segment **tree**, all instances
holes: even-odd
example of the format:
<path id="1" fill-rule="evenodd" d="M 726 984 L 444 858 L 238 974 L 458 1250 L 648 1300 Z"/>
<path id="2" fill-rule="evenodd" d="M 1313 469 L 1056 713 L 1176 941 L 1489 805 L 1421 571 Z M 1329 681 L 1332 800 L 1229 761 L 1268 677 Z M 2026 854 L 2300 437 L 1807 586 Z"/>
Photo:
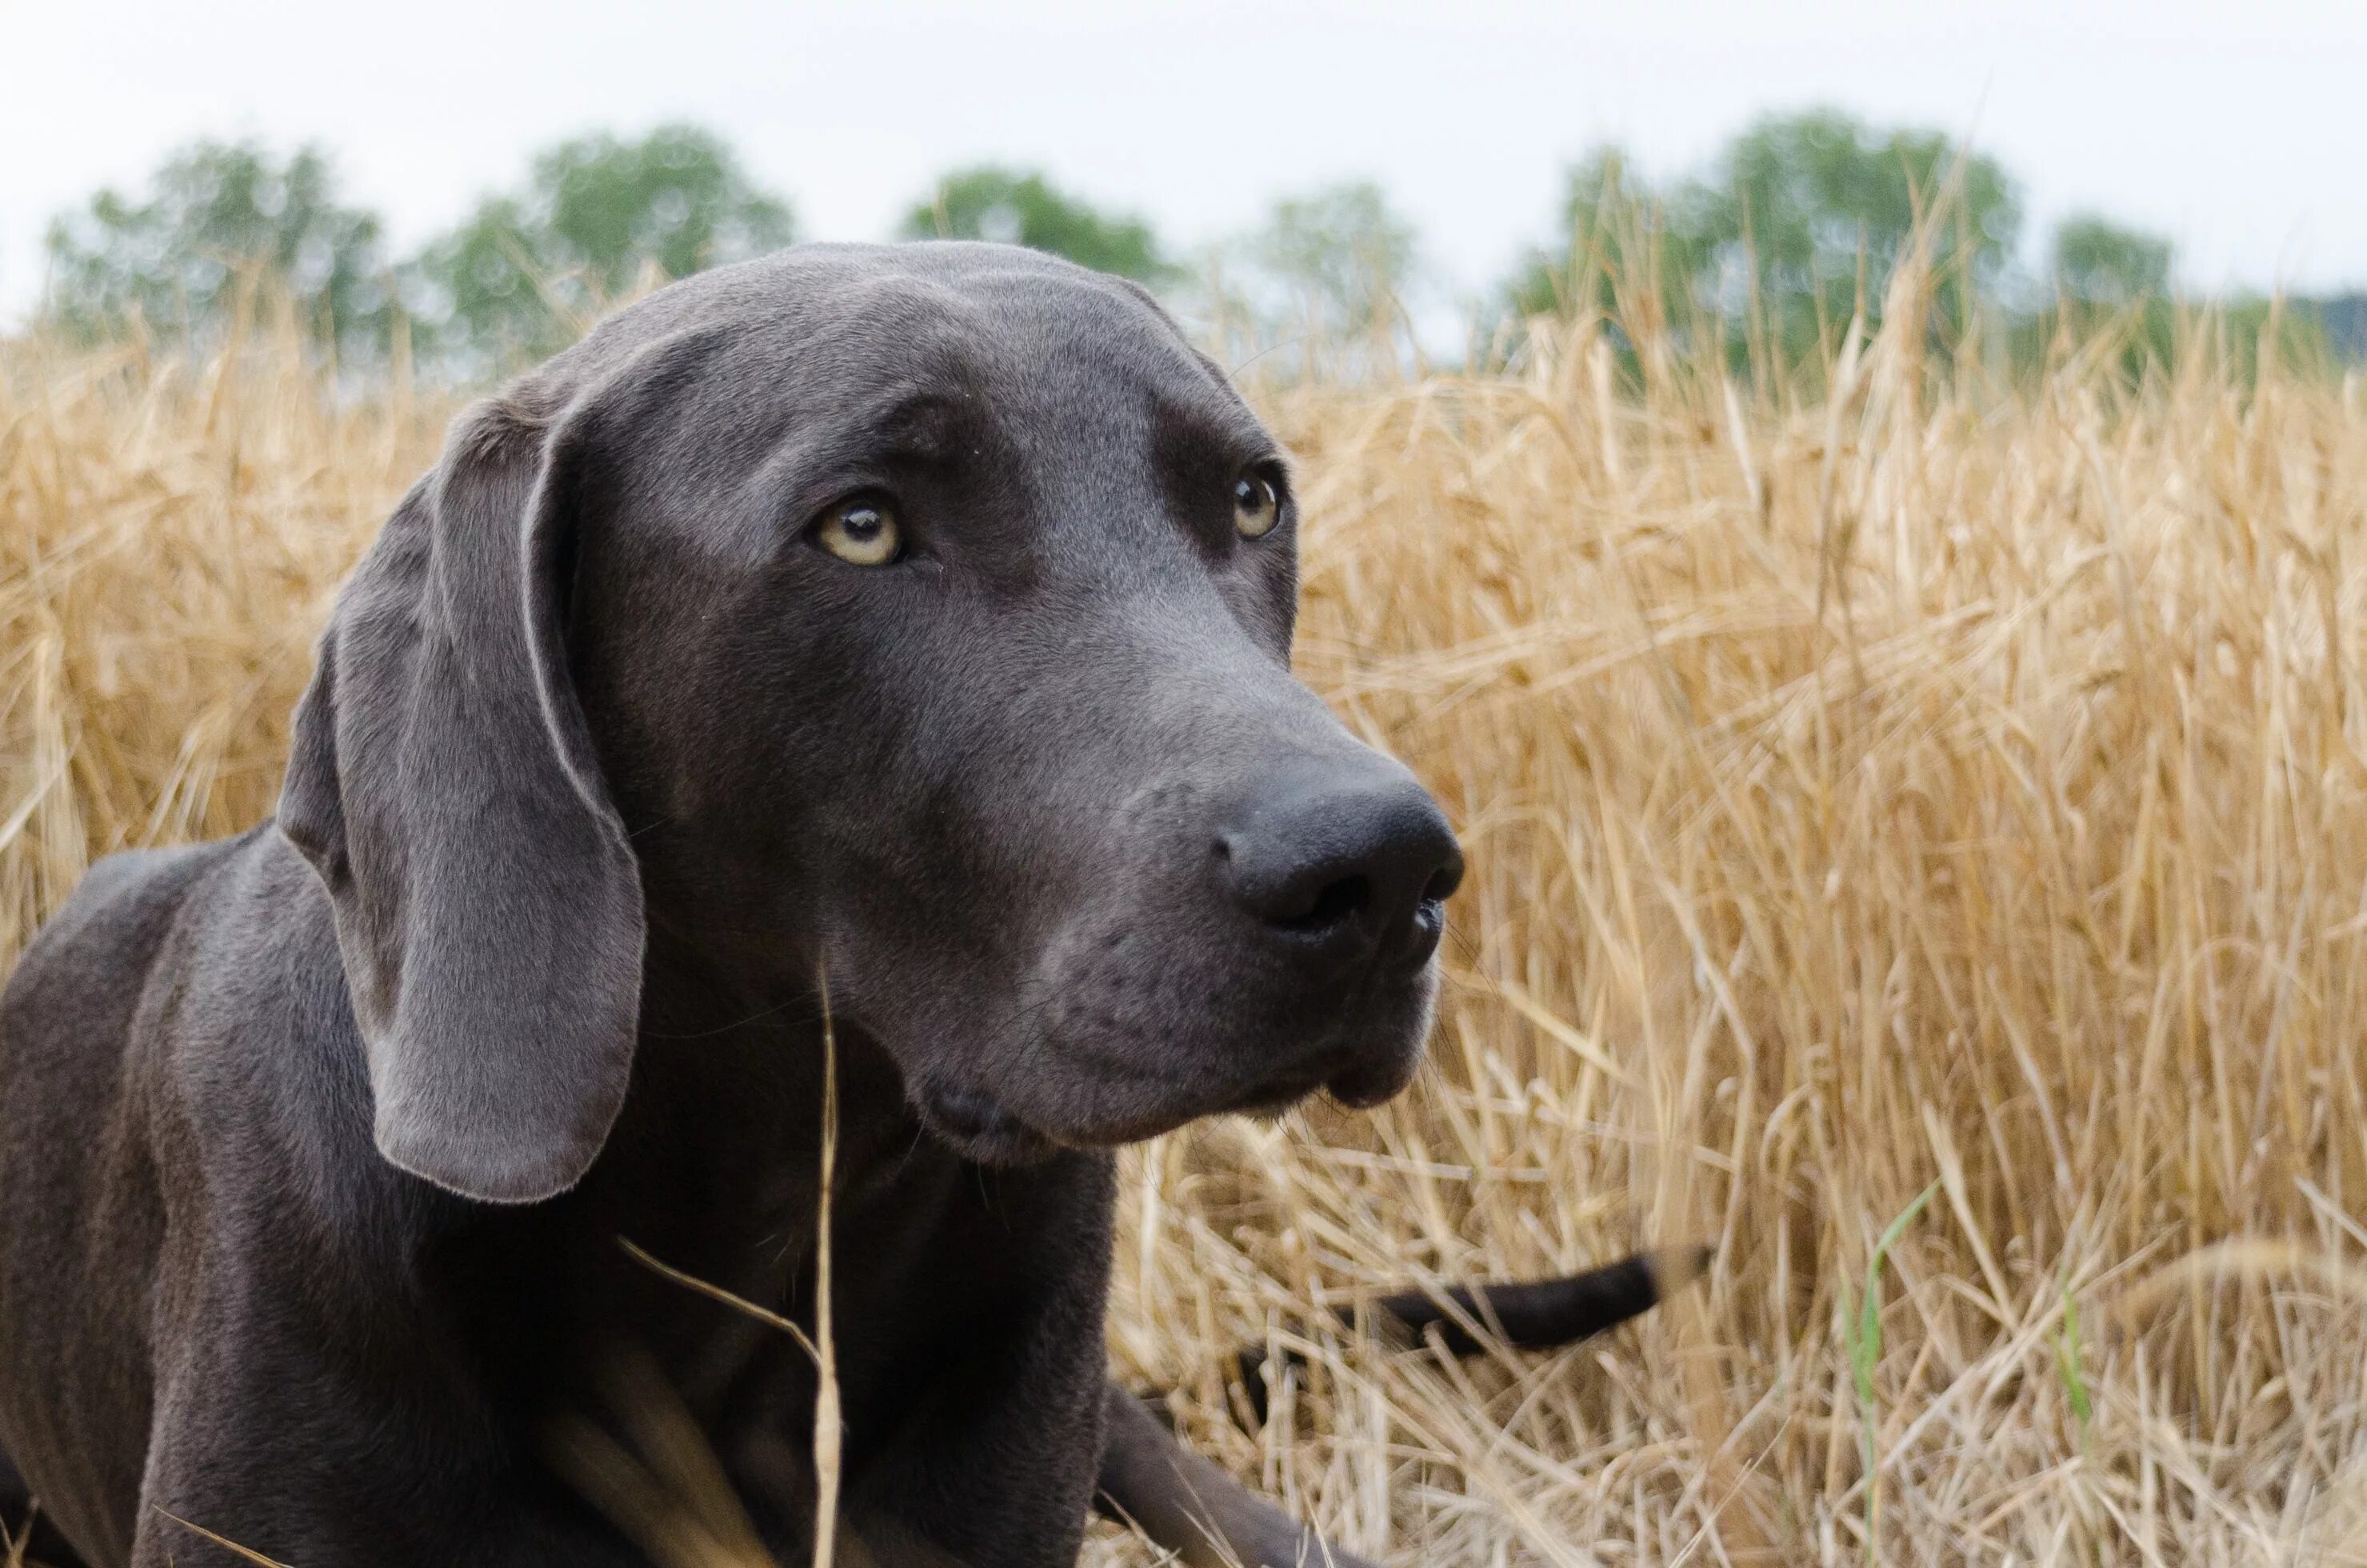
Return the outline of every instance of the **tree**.
<path id="1" fill-rule="evenodd" d="M 1418 240 L 1412 224 L 1390 209 L 1381 189 L 1370 181 L 1351 181 L 1275 201 L 1262 226 L 1209 251 L 1200 274 L 1178 302 L 1222 358 L 1285 379 L 1318 373 L 1349 378 L 1401 365 L 1406 348 L 1402 297 L 1414 278 Z"/>
<path id="2" fill-rule="evenodd" d="M 83 210 L 57 217 L 45 240 L 51 267 L 49 312 L 69 332 L 86 339 L 110 335 L 136 316 L 151 330 L 172 335 L 215 336 L 224 328 L 243 289 L 283 288 L 303 326 L 356 358 L 371 356 L 385 343 L 391 307 L 379 217 L 340 201 L 334 167 L 324 153 L 308 144 L 283 160 L 255 142 L 198 141 L 172 155 L 153 176 L 145 201 L 103 188 Z"/>
<path id="3" fill-rule="evenodd" d="M 2353 365 L 2367 363 L 2367 293 L 2355 291 L 2308 301 L 2306 306 L 2318 321 L 2327 341 L 2329 352 L 2339 362 Z"/>
<path id="4" fill-rule="evenodd" d="M 1671 196 L 1658 192 L 1637 173 L 1623 149 L 1606 145 L 1567 170 L 1558 231 L 1564 243 L 1552 249 L 1533 246 L 1507 290 L 1515 313 L 1523 317 L 1590 311 L 1615 318 L 1622 311 L 1620 293 L 1648 284 L 1664 298 L 1691 299 L 1697 278 L 1706 274 L 1715 243 L 1710 225 L 1699 211 L 1701 187 L 1682 187 L 1673 195 L 1681 209 L 1671 213 Z"/>
<path id="5" fill-rule="evenodd" d="M 1390 208 L 1381 188 L 1370 180 L 1346 181 L 1274 202 L 1263 224 L 1214 255 L 1209 269 L 1209 294 L 1224 348 L 1235 359 L 1257 361 L 1266 372 L 1286 377 L 1317 372 L 1350 377 L 1402 363 L 1398 329 L 1405 324 L 1402 299 L 1413 281 L 1419 241 L 1412 224 Z"/>
<path id="6" fill-rule="evenodd" d="M 572 139 L 538 156 L 525 191 L 485 198 L 464 223 L 427 246 L 411 269 L 404 293 L 434 349 L 463 373 L 483 373 L 562 348 L 602 308 L 631 292 L 650 271 L 669 279 L 777 248 L 794 238 L 794 219 L 786 202 L 756 187 L 724 142 L 697 127 L 668 124 L 636 141 L 601 133 Z"/>
<path id="7" fill-rule="evenodd" d="M 1721 249 L 1753 271 L 1760 297 L 1780 312 L 1784 344 L 1795 352 L 1814 342 L 1815 322 L 1845 323 L 1859 301 L 1861 274 L 1870 326 L 1878 318 L 1886 279 L 1912 241 L 1920 222 L 1926 224 L 1942 313 L 1959 315 L 1967 287 L 1976 294 L 1992 292 L 2011 255 L 2019 233 L 2020 205 L 2009 178 L 1992 159 L 1957 152 L 1942 133 L 1910 130 L 1874 131 L 1834 110 L 1764 119 L 1737 139 L 1727 153 L 1704 209 Z"/>
<path id="8" fill-rule="evenodd" d="M 2010 340 L 2014 360 L 2027 367 L 2040 367 L 2088 347 L 2102 333 L 2120 339 L 2114 361 L 2123 378 L 2133 384 L 2143 380 L 2150 367 L 2169 364 L 2176 351 L 2179 335 L 2177 313 L 2169 293 L 2173 248 L 2168 239 L 2124 227 L 2094 213 L 2080 213 L 2059 222 L 2053 237 L 2043 298 L 2025 319 L 2015 324 Z M 2229 301 L 2230 317 L 2242 308 L 2240 301 Z"/>
<path id="9" fill-rule="evenodd" d="M 1049 185 L 1039 171 L 977 165 L 950 174 L 940 182 L 934 199 L 912 207 L 899 228 L 904 239 L 948 238 L 1014 244 L 1059 256 L 1089 267 L 1146 282 L 1162 281 L 1174 274 L 1148 224 L 1136 217 L 1106 213 Z"/>
<path id="10" fill-rule="evenodd" d="M 1390 312 L 1411 273 L 1417 242 L 1412 225 L 1392 211 L 1377 184 L 1355 180 L 1276 202 L 1263 229 L 1250 237 L 1245 250 L 1253 266 L 1292 296 L 1292 302 L 1315 330 L 1346 335 L 1369 332 Z"/>
<path id="11" fill-rule="evenodd" d="M 2093 305 L 2117 308 L 2167 296 L 2173 250 L 2169 239 L 2124 227 L 2096 214 L 2085 213 L 2067 218 L 2057 227 L 2053 243 L 2052 277 L 2058 290 L 2068 299 Z"/>
<path id="12" fill-rule="evenodd" d="M 1858 309 L 1878 324 L 1889 274 L 1921 231 L 1935 277 L 1934 311 L 1942 319 L 1960 319 L 1974 298 L 1993 293 L 2008 265 L 2019 230 L 2020 206 L 2010 179 L 1992 159 L 1957 152 L 1941 133 L 1902 129 L 1876 131 L 1834 110 L 1814 110 L 1763 119 L 1738 135 L 1706 173 L 1658 193 L 1637 181 L 1616 149 L 1602 150 L 1569 171 L 1562 213 L 1567 249 L 1533 253 L 1507 292 L 1523 313 L 1609 308 L 1614 288 L 1652 284 L 1673 320 L 1698 319 L 1725 333 L 1734 353 L 1743 352 L 1755 313 L 1791 363 L 1818 357 Z M 1571 261 L 1596 268 L 1592 281 L 1571 277 Z"/>

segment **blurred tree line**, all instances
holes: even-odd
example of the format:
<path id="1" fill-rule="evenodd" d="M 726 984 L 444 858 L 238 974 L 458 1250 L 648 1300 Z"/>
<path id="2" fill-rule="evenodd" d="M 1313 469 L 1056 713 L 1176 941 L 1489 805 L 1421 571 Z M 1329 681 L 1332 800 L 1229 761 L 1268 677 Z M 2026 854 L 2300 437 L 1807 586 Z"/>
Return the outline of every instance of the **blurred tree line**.
<path id="1" fill-rule="evenodd" d="M 1601 148 L 1568 172 L 1556 245 L 1533 249 L 1506 290 L 1512 312 L 1524 318 L 1595 314 L 1614 326 L 1658 318 L 1676 342 L 1782 378 L 1831 362 L 1853 320 L 1869 334 L 1883 324 L 1897 264 L 1920 244 L 1929 289 L 1908 302 L 1927 313 L 1932 349 L 1944 358 L 1970 348 L 2017 371 L 2102 339 L 2118 340 L 2123 370 L 2133 379 L 2169 360 L 2180 330 L 2212 324 L 2238 359 L 2247 363 L 2271 327 L 2288 358 L 2367 358 L 2367 294 L 2284 302 L 2245 294 L 2200 302 L 2180 315 L 2170 241 L 2090 211 L 2057 222 L 2035 273 L 2019 267 L 2023 213 L 2015 182 L 1994 159 L 1964 151 L 1933 131 L 1871 128 L 1841 113 L 1822 109 L 1765 118 L 1744 130 L 1704 171 L 1658 187 L 1642 178 L 1619 148 Z"/>
<path id="2" fill-rule="evenodd" d="M 2001 166 L 1929 131 L 1872 128 L 1829 109 L 1772 116 L 1748 127 L 1704 170 L 1656 186 L 1618 148 L 1600 148 L 1569 169 L 1551 242 L 1535 247 L 1474 316 L 1502 354 L 1512 341 L 1496 324 L 1598 316 L 1624 346 L 1623 325 L 1664 324 L 1670 341 L 1778 377 L 1827 363 L 1854 320 L 1869 331 L 1902 303 L 1928 313 L 1934 348 L 1944 356 L 1967 347 L 2024 369 L 2069 346 L 2113 337 L 2129 375 L 2166 361 L 2182 327 L 2169 242 L 2089 212 L 2058 223 L 2036 272 L 2019 267 L 2023 213 L 2015 183 Z M 344 199 L 330 158 L 313 146 L 282 156 L 254 142 L 198 142 L 168 158 L 140 199 L 106 189 L 51 225 L 47 315 L 60 331 L 96 339 L 135 322 L 158 335 L 220 334 L 255 302 L 258 284 L 346 364 L 368 368 L 399 354 L 451 381 L 484 380 L 557 349 L 609 304 L 658 282 L 779 247 L 798 237 L 791 205 L 756 182 L 721 139 L 693 125 L 666 125 L 638 138 L 589 134 L 552 146 L 510 188 L 485 194 L 458 224 L 403 256 L 391 256 L 378 215 Z M 1417 233 L 1372 183 L 1352 182 L 1278 201 L 1252 231 L 1186 260 L 1169 250 L 1146 222 L 1062 191 L 1037 170 L 983 164 L 950 173 L 908 209 L 899 236 L 986 239 L 1044 249 L 1157 289 L 1232 358 L 1265 357 L 1286 372 L 1399 359 L 1414 338 L 1403 302 L 1425 285 Z M 2272 305 L 2248 297 L 2212 301 L 2218 330 L 2241 349 L 2274 324 L 2283 348 L 2367 360 L 2367 294 Z M 1895 267 L 1920 244 L 1929 286 L 1906 301 L 1891 299 Z"/>
<path id="3" fill-rule="evenodd" d="M 797 237 L 787 203 L 756 187 L 721 140 L 696 127 L 673 125 L 633 141 L 598 133 L 564 142 L 538 156 L 517 188 L 484 196 L 460 222 L 403 259 L 389 256 L 379 219 L 341 201 L 327 154 L 311 146 L 282 159 L 254 142 L 200 142 L 176 153 L 158 171 L 143 201 L 107 189 L 50 228 L 48 312 L 60 326 L 82 339 L 101 336 L 132 321 L 164 336 L 221 332 L 267 283 L 298 314 L 302 324 L 350 363 L 368 365 L 402 347 L 456 380 L 482 379 L 565 347 L 604 307 L 645 284 L 778 248 Z"/>

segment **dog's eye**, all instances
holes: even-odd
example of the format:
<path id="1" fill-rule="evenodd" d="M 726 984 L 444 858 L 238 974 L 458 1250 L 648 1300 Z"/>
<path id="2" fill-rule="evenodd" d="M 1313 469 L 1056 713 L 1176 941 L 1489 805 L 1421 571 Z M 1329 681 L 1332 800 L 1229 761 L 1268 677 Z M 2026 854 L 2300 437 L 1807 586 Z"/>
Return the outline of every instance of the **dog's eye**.
<path id="1" fill-rule="evenodd" d="M 822 517 L 817 529 L 817 539 L 826 550 L 845 562 L 861 567 L 890 564 L 901 555 L 900 530 L 892 510 L 883 502 L 866 497 L 838 504 Z"/>
<path id="2" fill-rule="evenodd" d="M 1235 526 L 1241 538 L 1255 540 L 1272 531 L 1280 517 L 1280 499 L 1275 485 L 1263 474 L 1253 472 L 1241 474 L 1234 487 Z"/>

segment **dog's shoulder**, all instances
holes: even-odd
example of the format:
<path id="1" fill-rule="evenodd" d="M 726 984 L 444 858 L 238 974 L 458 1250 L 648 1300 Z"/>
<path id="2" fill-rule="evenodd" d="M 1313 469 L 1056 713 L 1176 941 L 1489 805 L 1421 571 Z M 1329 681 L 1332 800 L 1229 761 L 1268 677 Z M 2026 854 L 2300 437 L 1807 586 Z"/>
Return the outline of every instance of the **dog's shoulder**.
<path id="1" fill-rule="evenodd" d="M 353 1010 L 330 902 L 316 874 L 285 835 L 267 824 L 205 891 L 205 915 L 184 923 L 186 950 L 171 955 L 178 973 L 169 1012 L 142 1022 L 159 1052 L 156 1070 L 174 1084 L 192 1134 L 223 1192 L 243 1189 L 268 1196 L 278 1219 L 294 1219 L 290 1207 L 311 1210 L 312 1219 L 351 1220 L 357 1205 L 376 1209 L 394 1187 L 413 1186 L 375 1156 L 365 1049 Z"/>
<path id="2" fill-rule="evenodd" d="M 367 1088 L 327 901 L 312 873 L 282 835 L 268 823 L 233 838 L 175 849 L 132 851 L 101 859 L 33 940 L 0 998 L 0 1107 L 54 1127 L 112 1128 L 145 1147 L 140 1154 L 168 1185 L 177 1178 L 167 1167 L 241 1146 L 245 1155 L 303 1164 L 336 1156 L 307 1145 L 367 1124 Z"/>
<path id="3" fill-rule="evenodd" d="M 0 1437 L 56 1513 L 88 1540 L 128 1540 L 163 1380 L 204 1358 L 216 1371 L 203 1396 L 222 1405 L 318 1369 L 288 1348 L 317 1341 L 317 1325 L 287 1326 L 313 1300 L 379 1301 L 412 1213 L 400 1176 L 369 1155 L 367 1083 L 325 892 L 287 837 L 268 824 L 233 838 L 184 848 L 121 854 L 98 862 L 28 947 L 0 999 Z"/>
<path id="4" fill-rule="evenodd" d="M 90 868 L 65 903 L 37 933 L 0 994 L 0 1081 L 18 1085 L 60 1074 L 60 1085 L 98 1086 L 130 1042 L 130 1021 L 141 1006 L 151 977 L 169 947 L 191 890 L 240 851 L 243 838 L 174 848 L 131 850 L 107 857 Z"/>

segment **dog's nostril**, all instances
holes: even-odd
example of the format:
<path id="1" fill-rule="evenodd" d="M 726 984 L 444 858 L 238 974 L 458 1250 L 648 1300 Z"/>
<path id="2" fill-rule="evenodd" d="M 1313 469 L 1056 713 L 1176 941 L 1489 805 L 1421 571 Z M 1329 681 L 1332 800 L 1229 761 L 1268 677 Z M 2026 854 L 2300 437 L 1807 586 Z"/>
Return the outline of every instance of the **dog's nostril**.
<path id="1" fill-rule="evenodd" d="M 1291 931 L 1318 932 L 1335 926 L 1361 913 L 1373 901 L 1370 880 L 1363 875 L 1352 875 L 1332 880 L 1319 888 L 1311 904 L 1301 913 L 1268 916 L 1272 924 Z"/>
<path id="2" fill-rule="evenodd" d="M 1452 861 L 1442 867 L 1430 877 L 1421 892 L 1422 903 L 1443 904 L 1458 888 L 1462 879 L 1464 868 L 1459 854 Z"/>
<path id="3" fill-rule="evenodd" d="M 1417 906 L 1408 928 L 1408 935 L 1398 955 L 1398 961 L 1408 968 L 1417 968 L 1427 963 L 1437 949 L 1444 931 L 1444 914 L 1442 901 L 1426 896 Z"/>

